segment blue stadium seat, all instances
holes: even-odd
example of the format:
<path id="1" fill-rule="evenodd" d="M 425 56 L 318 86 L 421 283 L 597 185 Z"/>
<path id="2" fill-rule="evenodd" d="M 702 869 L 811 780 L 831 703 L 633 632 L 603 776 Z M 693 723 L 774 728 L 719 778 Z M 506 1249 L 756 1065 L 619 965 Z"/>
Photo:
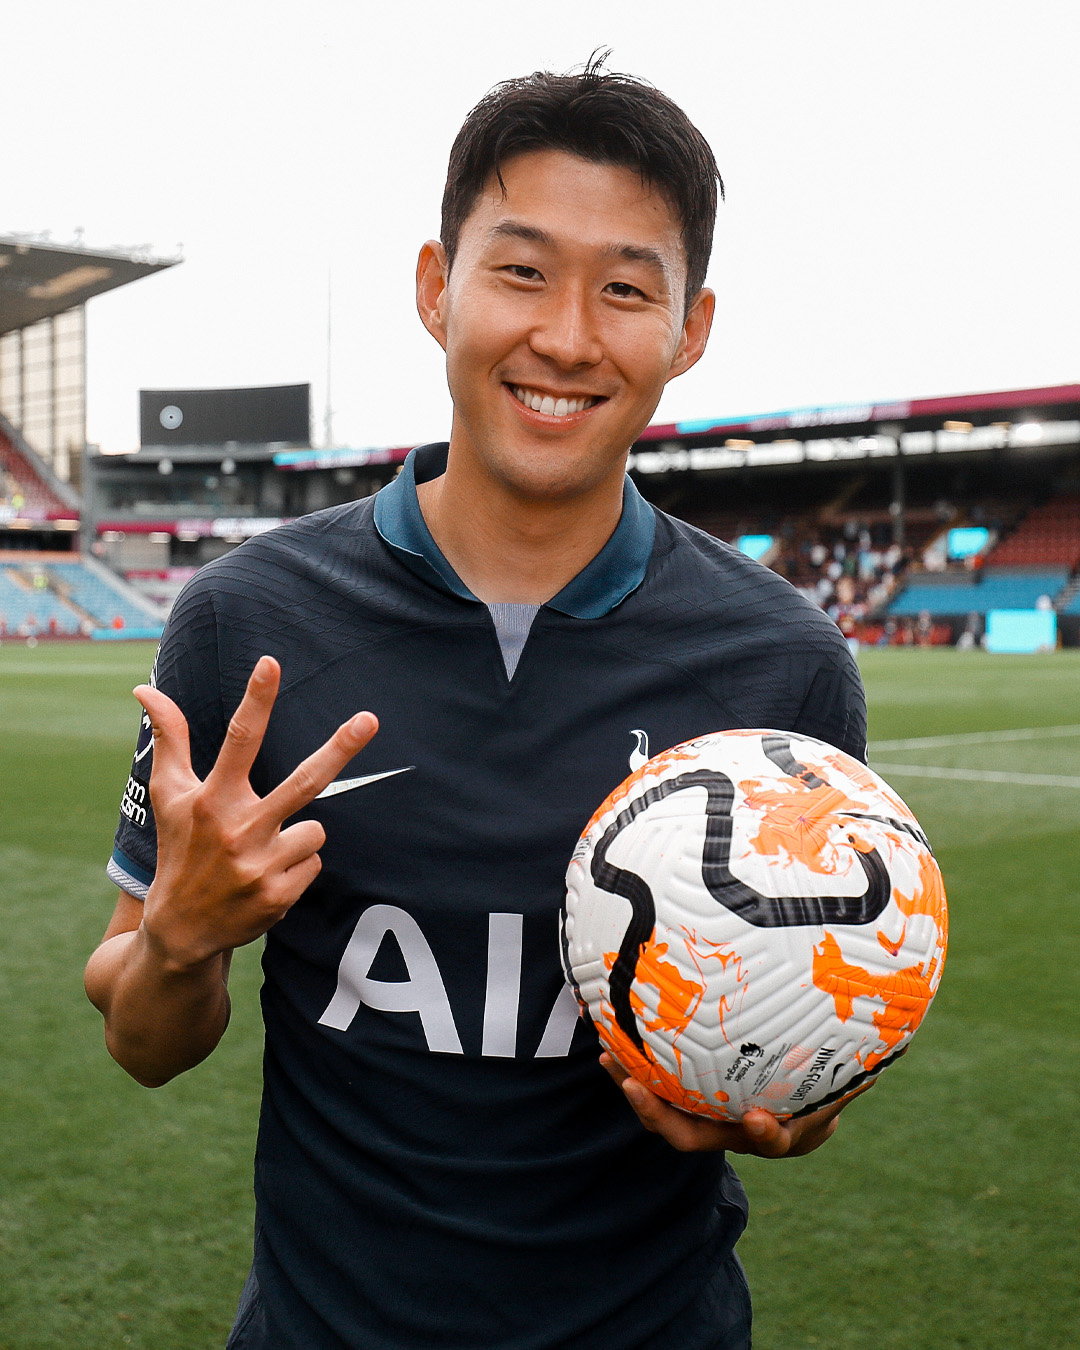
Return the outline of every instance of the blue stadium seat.
<path id="1" fill-rule="evenodd" d="M 120 617 L 125 628 L 145 628 L 155 623 L 152 617 L 97 574 L 77 562 L 51 564 L 45 569 L 50 576 L 63 584 L 72 600 L 93 617 L 99 627 L 108 628 L 116 627 L 115 620 Z"/>
<path id="2" fill-rule="evenodd" d="M 932 615 L 947 615 L 977 613 L 983 614 L 995 609 L 1033 609 L 1041 596 L 1049 596 L 1052 600 L 1068 581 L 1068 573 L 1065 569 L 998 571 L 987 569 L 977 581 L 940 582 L 929 583 L 918 579 L 912 581 L 888 606 L 888 613 L 897 616 L 912 616 L 926 610 Z"/>
<path id="3" fill-rule="evenodd" d="M 3 566 L 0 570 L 0 617 L 5 636 L 14 636 L 23 632 L 39 634 L 53 631 L 67 635 L 77 635 L 81 629 L 81 621 L 78 615 L 56 595 L 46 589 L 27 590 L 10 575 L 11 569 Z"/>

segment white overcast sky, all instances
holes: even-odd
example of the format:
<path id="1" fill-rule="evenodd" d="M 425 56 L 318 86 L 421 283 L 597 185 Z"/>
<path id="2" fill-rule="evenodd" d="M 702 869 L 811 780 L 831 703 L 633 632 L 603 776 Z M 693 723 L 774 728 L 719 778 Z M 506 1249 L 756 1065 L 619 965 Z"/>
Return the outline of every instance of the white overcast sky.
<path id="1" fill-rule="evenodd" d="M 1080 6 L 1059 0 L 548 0 L 544 3 L 356 0 L 175 0 L 171 3 L 56 2 L 9 6 L 4 19 L 4 138 L 0 233 L 47 231 L 61 244 L 82 228 L 87 247 L 148 245 L 169 255 L 182 243 L 183 264 L 89 303 L 89 438 L 114 451 L 137 446 L 137 390 L 311 382 L 316 444 L 324 443 L 327 273 L 333 276 L 332 394 L 335 443 L 363 447 L 445 438 L 450 418 L 440 353 L 415 316 L 412 277 L 419 244 L 435 234 L 449 144 L 469 108 L 497 80 L 539 68 L 569 69 L 601 44 L 613 47 L 612 67 L 645 76 L 681 103 L 713 144 L 727 187 L 709 279 L 720 299 L 712 343 L 698 368 L 668 387 L 657 420 L 1080 381 L 1080 81 L 1076 80 Z"/>

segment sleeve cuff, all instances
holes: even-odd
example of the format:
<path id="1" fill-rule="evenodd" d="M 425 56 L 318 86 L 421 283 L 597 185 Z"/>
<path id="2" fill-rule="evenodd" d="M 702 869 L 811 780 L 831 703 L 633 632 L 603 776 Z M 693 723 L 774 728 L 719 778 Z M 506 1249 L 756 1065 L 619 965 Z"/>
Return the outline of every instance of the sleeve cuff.
<path id="1" fill-rule="evenodd" d="M 107 875 L 114 884 L 141 900 L 145 900 L 148 891 L 153 879 L 153 873 L 142 867 L 119 849 L 115 849 L 106 869 Z"/>

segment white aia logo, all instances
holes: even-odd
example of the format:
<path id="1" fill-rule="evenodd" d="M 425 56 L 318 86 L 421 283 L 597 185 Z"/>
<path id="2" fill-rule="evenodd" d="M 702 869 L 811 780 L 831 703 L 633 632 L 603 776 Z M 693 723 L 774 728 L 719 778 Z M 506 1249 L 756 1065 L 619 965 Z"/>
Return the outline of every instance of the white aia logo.
<path id="1" fill-rule="evenodd" d="M 358 920 L 339 965 L 336 992 L 318 1020 L 320 1025 L 347 1032 L 362 1005 L 380 1012 L 418 1012 L 429 1051 L 453 1054 L 464 1053 L 446 987 L 431 946 L 415 919 L 396 905 L 376 904 L 367 909 Z M 513 1058 L 518 1056 L 517 1025 L 521 987 L 523 914 L 515 913 L 489 913 L 482 1045 L 481 1054 L 486 1057 Z M 534 1058 L 555 1058 L 567 1056 L 580 1013 L 570 987 L 562 983 L 548 1015 Z M 404 981 L 382 981 L 368 973 L 387 934 L 394 935 L 409 975 Z"/>

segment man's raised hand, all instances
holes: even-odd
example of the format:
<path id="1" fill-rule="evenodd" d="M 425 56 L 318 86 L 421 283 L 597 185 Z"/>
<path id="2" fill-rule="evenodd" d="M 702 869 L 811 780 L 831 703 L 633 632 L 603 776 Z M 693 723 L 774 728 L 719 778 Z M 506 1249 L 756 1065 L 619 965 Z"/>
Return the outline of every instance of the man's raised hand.
<path id="1" fill-rule="evenodd" d="M 242 700 L 230 721 L 218 759 L 204 781 L 192 769 L 186 718 L 174 702 L 160 691 L 143 684 L 134 691 L 152 723 L 154 754 L 150 790 L 158 834 L 158 869 L 146 898 L 143 929 L 165 963 L 179 971 L 259 938 L 282 917 L 317 876 L 321 867 L 318 851 L 326 840 L 322 824 L 308 819 L 283 828 L 285 820 L 313 800 L 375 735 L 379 723 L 369 711 L 354 716 L 263 799 L 252 790 L 249 775 L 262 742 L 279 687 L 280 666 L 266 655 L 256 663 Z"/>

